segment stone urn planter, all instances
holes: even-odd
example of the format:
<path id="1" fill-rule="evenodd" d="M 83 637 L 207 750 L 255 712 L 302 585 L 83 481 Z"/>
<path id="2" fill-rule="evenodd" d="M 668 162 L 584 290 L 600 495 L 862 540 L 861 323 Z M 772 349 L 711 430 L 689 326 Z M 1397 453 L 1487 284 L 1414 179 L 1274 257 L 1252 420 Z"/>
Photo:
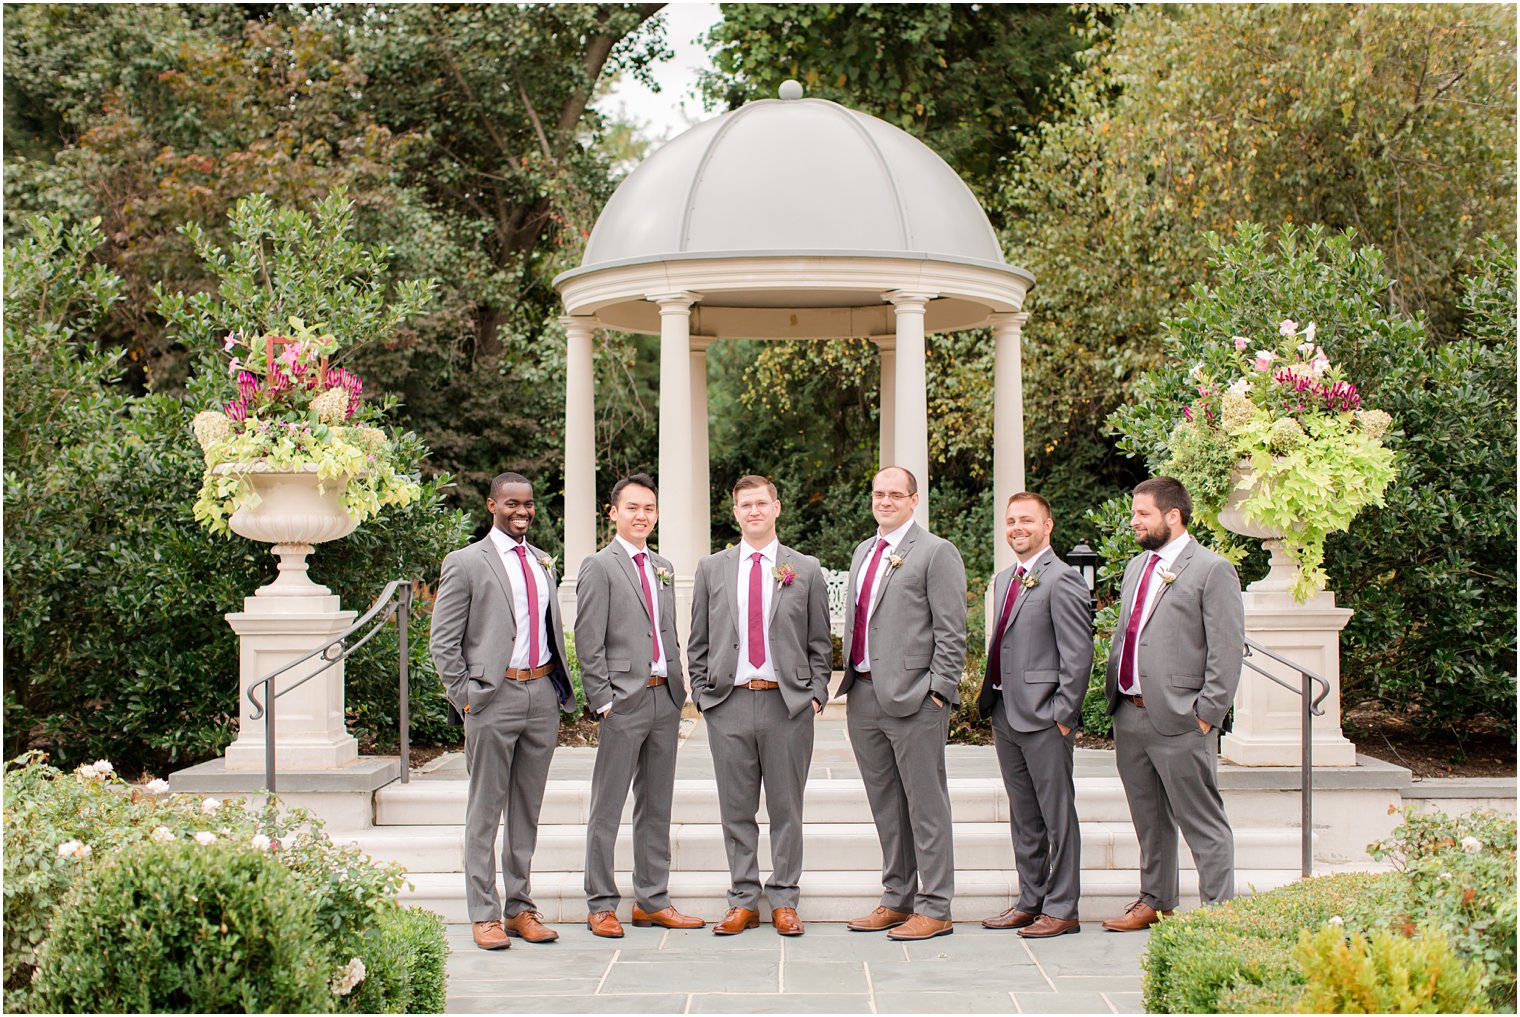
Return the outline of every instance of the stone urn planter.
<path id="1" fill-rule="evenodd" d="M 1270 556 L 1269 573 L 1249 586 L 1248 591 L 1262 593 L 1287 593 L 1298 567 L 1284 551 L 1285 532 L 1247 520 L 1240 507 L 1251 492 L 1251 487 L 1241 488 L 1240 483 L 1253 479 L 1254 471 L 1250 462 L 1243 460 L 1232 469 L 1230 476 L 1232 487 L 1231 493 L 1217 516 L 1220 525 L 1232 533 L 1261 541 Z"/>
<path id="2" fill-rule="evenodd" d="M 273 582 L 257 590 L 255 596 L 326 596 L 332 591 L 309 578 L 306 558 L 318 543 L 336 540 L 351 533 L 358 525 L 345 508 L 342 500 L 348 477 L 319 479 L 315 463 L 297 470 L 268 467 L 264 462 L 221 464 L 213 470 L 218 474 L 237 476 L 260 499 L 256 506 L 240 508 L 231 515 L 228 524 L 233 532 L 252 540 L 273 544 L 272 552 L 279 558 L 279 574 Z"/>

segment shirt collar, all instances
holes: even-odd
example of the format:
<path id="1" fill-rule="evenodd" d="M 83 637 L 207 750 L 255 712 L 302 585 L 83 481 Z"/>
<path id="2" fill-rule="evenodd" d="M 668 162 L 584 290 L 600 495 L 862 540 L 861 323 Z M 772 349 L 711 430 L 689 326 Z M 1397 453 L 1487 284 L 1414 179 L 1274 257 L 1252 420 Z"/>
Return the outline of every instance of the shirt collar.
<path id="1" fill-rule="evenodd" d="M 497 527 L 493 526 L 490 531 L 491 538 L 498 551 L 503 554 L 514 553 L 516 548 L 520 546 L 526 547 L 526 540 L 518 541 Z"/>
<path id="2" fill-rule="evenodd" d="M 741 539 L 740 548 L 740 556 L 742 561 L 748 561 L 754 553 L 759 552 L 764 560 L 773 564 L 777 561 L 779 549 L 779 538 L 775 538 L 764 547 L 755 547 L 749 544 L 747 540 Z"/>
<path id="3" fill-rule="evenodd" d="M 1038 551 L 1029 560 L 1019 561 L 1015 553 L 1015 568 L 1022 567 L 1026 573 L 1032 570 L 1035 564 L 1051 550 L 1051 545 L 1047 544 Z"/>
<path id="4" fill-rule="evenodd" d="M 615 535 L 615 539 L 624 549 L 631 560 L 635 554 L 643 553 L 647 555 L 646 561 L 652 561 L 652 552 L 647 548 L 647 542 L 644 549 L 637 548 L 628 541 L 619 535 Z"/>
<path id="5" fill-rule="evenodd" d="M 909 521 L 891 532 L 883 533 L 878 532 L 877 539 L 886 540 L 889 548 L 894 552 L 914 522 L 911 518 Z"/>
<path id="6" fill-rule="evenodd" d="M 1160 565 L 1169 570 L 1186 546 L 1190 536 L 1184 532 L 1154 553 L 1160 556 L 1161 560 Z"/>

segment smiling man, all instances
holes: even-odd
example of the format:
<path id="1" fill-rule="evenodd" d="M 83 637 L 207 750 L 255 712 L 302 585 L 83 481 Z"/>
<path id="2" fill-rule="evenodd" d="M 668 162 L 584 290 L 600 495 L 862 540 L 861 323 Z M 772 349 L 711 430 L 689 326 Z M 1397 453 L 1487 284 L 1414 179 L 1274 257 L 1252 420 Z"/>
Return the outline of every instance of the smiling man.
<path id="1" fill-rule="evenodd" d="M 1024 938 L 1045 938 L 1078 932 L 1081 845 L 1073 775 L 1075 734 L 1092 667 L 1093 650 L 1088 589 L 1079 572 L 1059 559 L 1049 544 L 1054 525 L 1048 501 L 1038 494 L 1023 492 L 1010 496 L 1005 512 L 1005 534 L 1016 562 L 994 578 L 994 603 L 997 608 L 978 705 L 981 715 L 991 718 L 995 748 L 1010 804 L 1010 820 L 1019 885 L 1018 899 L 1004 913 L 980 923 L 990 929 L 1015 929 Z"/>
<path id="2" fill-rule="evenodd" d="M 762 785 L 769 817 L 772 871 L 764 887 L 776 933 L 792 937 L 805 932 L 797 912 L 803 848 L 803 797 L 814 744 L 814 718 L 827 699 L 832 660 L 826 585 L 818 560 L 779 543 L 776 526 L 782 508 L 775 486 L 764 476 L 742 477 L 733 488 L 733 513 L 743 535 L 739 545 L 702 559 L 695 577 L 688 670 L 694 699 L 705 718 L 716 775 L 720 812 L 732 880 L 726 916 L 713 928 L 716 935 L 732 935 L 757 927 L 760 890 L 757 815 Z"/>
<path id="3" fill-rule="evenodd" d="M 951 708 L 959 703 L 959 685 L 966 662 L 966 579 L 961 555 L 955 545 L 926 531 L 912 520 L 918 497 L 917 479 L 902 467 L 886 467 L 872 479 L 871 504 L 879 531 L 855 549 L 850 575 L 848 615 L 844 640 L 847 660 L 840 694 L 848 697 L 847 730 L 873 814 L 883 854 L 883 895 L 880 907 L 847 925 L 853 932 L 885 931 L 893 939 L 920 940 L 953 933 L 950 910 L 954 889 L 953 845 L 945 750 Z"/>
<path id="4" fill-rule="evenodd" d="M 651 477 L 638 473 L 614 484 L 609 515 L 617 532 L 612 541 L 581 564 L 577 579 L 575 642 L 588 707 L 602 718 L 593 770 L 585 868 L 589 928 L 597 937 L 620 938 L 625 934 L 616 914 L 621 898 L 614 876 L 614 852 L 622 811 L 631 786 L 634 794 L 633 851 L 634 925 L 682 929 L 704 927 L 705 921 L 679 913 L 669 900 L 670 828 L 680 714 L 687 698 L 676 631 L 672 562 L 648 549 L 647 539 L 658 521 L 657 491 Z"/>
<path id="5" fill-rule="evenodd" d="M 484 949 L 507 949 L 512 935 L 534 943 L 551 942 L 559 935 L 545 927 L 531 897 L 529 876 L 543 797 L 558 733 L 560 710 L 574 708 L 557 597 L 557 578 L 551 558 L 524 539 L 535 517 L 533 489 L 525 476 L 505 472 L 493 480 L 486 504 L 494 523 L 488 536 L 445 557 L 432 613 L 430 651 L 450 703 L 463 718 L 468 785 L 465 856 L 467 904 L 475 944 Z M 506 905 L 497 894 L 493 848 L 505 813 L 506 829 L 500 858 Z"/>

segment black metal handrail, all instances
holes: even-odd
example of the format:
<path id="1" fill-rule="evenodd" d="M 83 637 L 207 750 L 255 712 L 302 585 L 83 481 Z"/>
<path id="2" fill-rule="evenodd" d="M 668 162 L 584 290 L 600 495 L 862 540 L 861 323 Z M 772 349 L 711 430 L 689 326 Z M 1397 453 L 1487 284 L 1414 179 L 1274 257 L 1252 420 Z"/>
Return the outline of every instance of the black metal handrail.
<path id="1" fill-rule="evenodd" d="M 1311 716 L 1323 716 L 1322 703 L 1331 691 L 1329 680 L 1253 640 L 1246 638 L 1243 665 L 1298 695 L 1301 700 L 1301 876 L 1306 878 L 1311 875 L 1313 858 L 1312 841 L 1312 796 L 1313 788 Z M 1249 660 L 1254 651 L 1298 672 L 1300 676 L 1300 686 L 1296 687 Z M 1311 697 L 1311 682 L 1320 686 L 1319 695 Z"/>
<path id="2" fill-rule="evenodd" d="M 400 780 L 409 783 L 409 650 L 408 627 L 413 595 L 413 580 L 399 579 L 388 583 L 368 610 L 346 630 L 309 652 L 250 685 L 246 693 L 253 708 L 251 720 L 265 720 L 265 790 L 273 795 L 276 791 L 275 701 L 348 657 L 372 638 L 394 617 L 397 623 L 398 641 Z M 320 667 L 284 688 L 274 688 L 274 679 L 319 656 L 325 661 Z M 255 692 L 265 686 L 276 689 L 266 703 L 259 700 Z M 370 630 L 350 646 L 346 642 L 368 625 Z"/>

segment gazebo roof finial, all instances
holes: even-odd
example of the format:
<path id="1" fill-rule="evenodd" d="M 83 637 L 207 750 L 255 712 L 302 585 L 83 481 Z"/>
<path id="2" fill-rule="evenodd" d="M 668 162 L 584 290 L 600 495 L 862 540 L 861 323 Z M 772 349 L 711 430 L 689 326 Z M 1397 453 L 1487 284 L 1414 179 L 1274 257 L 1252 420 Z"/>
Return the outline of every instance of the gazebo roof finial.
<path id="1" fill-rule="evenodd" d="M 804 90 L 802 84 L 798 81 L 794 79 L 788 79 L 779 86 L 778 95 L 781 100 L 792 101 L 802 99 L 804 95 Z"/>

